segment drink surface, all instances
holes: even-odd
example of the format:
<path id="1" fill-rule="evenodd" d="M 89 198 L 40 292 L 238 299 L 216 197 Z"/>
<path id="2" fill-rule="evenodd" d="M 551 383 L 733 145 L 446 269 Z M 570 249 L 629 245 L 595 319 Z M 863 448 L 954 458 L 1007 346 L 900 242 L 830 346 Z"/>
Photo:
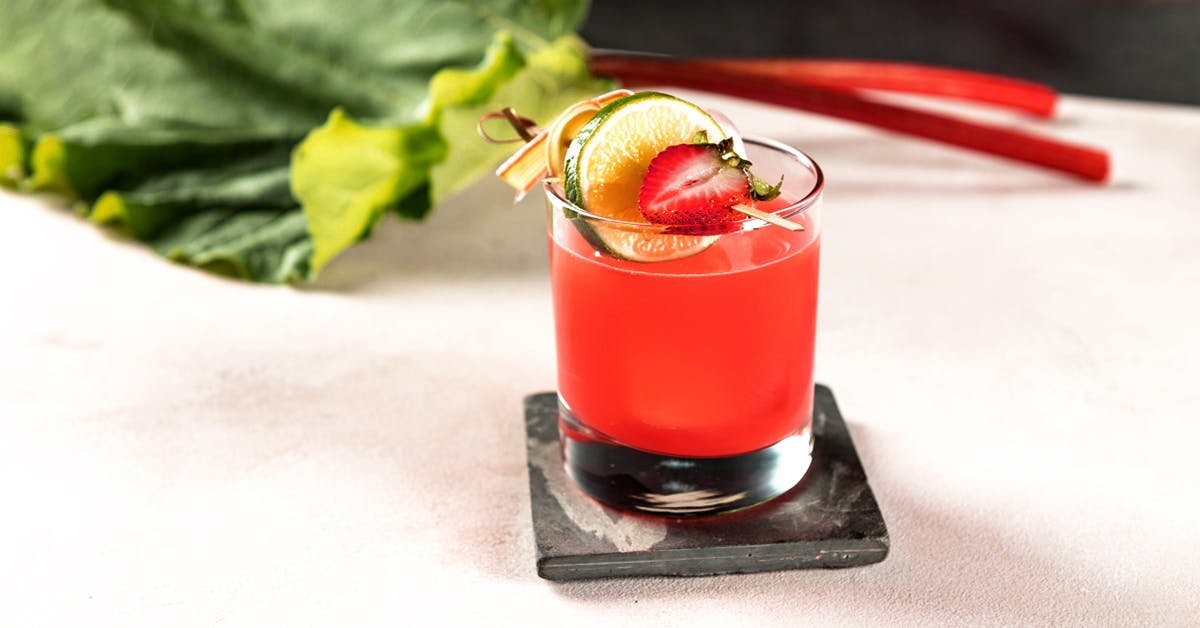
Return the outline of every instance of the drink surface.
<path id="1" fill-rule="evenodd" d="M 791 218 L 810 228 L 796 233 L 773 227 L 724 235 L 701 253 L 677 260 L 649 263 L 623 261 L 597 252 L 570 224 L 553 227 L 550 252 L 558 351 L 559 393 L 574 419 L 606 439 L 644 451 L 687 457 L 732 456 L 769 446 L 809 424 L 813 390 L 812 364 L 819 260 L 819 227 L 811 223 L 812 211 Z M 791 202 L 782 198 L 758 206 L 768 211 Z"/>

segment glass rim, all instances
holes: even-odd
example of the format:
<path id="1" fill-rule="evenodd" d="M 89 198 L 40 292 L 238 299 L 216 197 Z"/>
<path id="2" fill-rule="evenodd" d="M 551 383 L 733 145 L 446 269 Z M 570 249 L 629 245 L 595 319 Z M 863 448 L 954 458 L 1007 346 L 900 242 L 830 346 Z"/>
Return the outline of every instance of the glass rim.
<path id="1" fill-rule="evenodd" d="M 783 153 L 813 173 L 815 178 L 810 189 L 802 198 L 784 207 L 775 210 L 770 213 L 783 218 L 791 218 L 804 212 L 817 203 L 824 188 L 824 174 L 818 163 L 805 153 L 785 143 L 759 136 L 748 135 L 742 137 L 744 142 Z M 548 178 L 543 181 L 543 187 L 548 197 L 586 219 L 624 230 L 642 230 L 665 231 L 691 227 L 702 227 L 705 225 L 664 225 L 615 219 L 594 214 L 576 205 L 566 198 L 559 185 L 560 178 Z M 757 218 L 746 217 L 738 231 L 756 229 L 769 223 Z"/>

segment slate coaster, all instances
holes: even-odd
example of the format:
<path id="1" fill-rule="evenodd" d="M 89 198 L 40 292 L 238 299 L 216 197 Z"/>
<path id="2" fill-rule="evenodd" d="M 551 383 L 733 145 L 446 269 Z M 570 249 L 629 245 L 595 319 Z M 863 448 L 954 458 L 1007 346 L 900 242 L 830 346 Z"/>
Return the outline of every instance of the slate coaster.
<path id="1" fill-rule="evenodd" d="M 730 514 L 684 519 L 676 519 L 628 513 L 604 506 L 583 494 L 565 475 L 559 452 L 555 393 L 534 394 L 525 399 L 528 462 L 538 575 L 551 581 L 631 576 L 689 576 L 759 572 L 792 569 L 853 567 L 883 561 L 890 545 L 886 527 L 849 434 L 829 388 L 817 384 L 815 393 L 813 462 L 807 475 L 797 487 L 764 505 Z"/>

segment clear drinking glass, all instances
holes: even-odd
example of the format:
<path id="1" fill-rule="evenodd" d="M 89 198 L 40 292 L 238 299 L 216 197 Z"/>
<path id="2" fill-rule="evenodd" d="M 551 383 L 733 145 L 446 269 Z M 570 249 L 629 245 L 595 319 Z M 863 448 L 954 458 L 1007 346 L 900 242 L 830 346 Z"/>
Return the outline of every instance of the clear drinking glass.
<path id="1" fill-rule="evenodd" d="M 554 182 L 547 182 L 549 248 L 557 350 L 560 442 L 567 474 L 587 494 L 614 507 L 659 515 L 688 516 L 727 512 L 753 506 L 780 495 L 798 483 L 809 467 L 812 443 L 813 363 L 819 260 L 821 169 L 809 157 L 781 143 L 746 137 L 746 152 L 757 176 L 770 182 L 784 177 L 781 197 L 757 206 L 806 227 L 795 232 L 751 218 L 722 235 L 690 235 L 688 229 L 617 221 L 591 215 L 569 202 Z"/>

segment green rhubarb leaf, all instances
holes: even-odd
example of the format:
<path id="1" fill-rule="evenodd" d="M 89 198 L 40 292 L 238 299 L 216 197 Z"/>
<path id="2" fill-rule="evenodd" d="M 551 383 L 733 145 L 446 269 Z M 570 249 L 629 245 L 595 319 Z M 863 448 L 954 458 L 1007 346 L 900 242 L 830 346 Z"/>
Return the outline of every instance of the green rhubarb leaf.
<path id="1" fill-rule="evenodd" d="M 367 234 L 388 208 L 413 218 L 424 216 L 435 201 L 464 186 L 503 156 L 493 147 L 476 151 L 472 114 L 502 93 L 534 116 L 591 93 L 582 87 L 589 80 L 578 41 L 567 54 L 555 42 L 579 26 L 587 6 L 583 0 L 369 0 L 339 4 L 321 0 L 5 0 L 0 23 L 0 118 L 14 121 L 0 129 L 0 180 L 81 198 L 94 222 L 117 225 L 170 259 L 264 281 L 284 281 L 308 276 Z M 502 92 L 511 81 L 526 80 L 536 96 L 519 101 L 520 91 Z"/>
<path id="2" fill-rule="evenodd" d="M 290 195 L 286 148 L 276 148 L 243 158 L 204 168 L 174 170 L 145 180 L 136 186 L 122 191 L 107 191 L 99 197 L 90 214 L 90 220 L 102 224 L 120 224 L 139 239 L 148 240 L 156 236 L 163 228 L 192 214 L 214 209 L 238 208 L 261 209 L 271 208 L 299 210 L 297 202 Z"/>
<path id="3" fill-rule="evenodd" d="M 523 114 L 549 120 L 570 103 L 604 90 L 610 84 L 593 78 L 587 71 L 583 45 L 572 36 L 528 55 L 522 53 L 514 39 L 501 32 L 481 64 L 472 70 L 447 69 L 433 77 L 429 109 L 421 122 L 403 126 L 371 126 L 357 122 L 338 110 L 325 126 L 311 133 L 298 148 L 293 159 L 293 190 L 303 205 L 315 246 L 311 268 L 315 274 L 344 249 L 366 236 L 389 207 L 407 218 L 422 219 L 436 202 L 467 185 L 511 152 L 511 147 L 497 147 L 478 140 L 474 123 L 484 112 L 504 106 L 514 106 Z"/>
<path id="4" fill-rule="evenodd" d="M 307 227 L 303 213 L 298 209 L 231 209 L 209 210 L 190 215 L 166 228 L 147 242 L 161 255 L 171 260 L 233 276 L 271 283 L 286 283 L 304 279 L 308 274 L 308 260 L 311 256 L 312 242 L 307 236 Z"/>
<path id="5" fill-rule="evenodd" d="M 274 148 L 289 147 L 299 139 L 257 129 L 205 128 L 186 126 L 145 125 L 131 126 L 112 118 L 93 118 L 41 136 L 32 152 L 33 175 L 29 186 L 34 190 L 57 192 L 87 199 L 94 199 L 105 190 L 132 186 L 143 179 L 163 171 L 223 163 Z M 276 152 L 278 163 L 286 165 L 288 156 L 286 150 Z"/>
<path id="6" fill-rule="evenodd" d="M 358 124 L 340 110 L 335 110 L 329 121 L 306 138 L 293 154 L 292 183 L 293 192 L 302 202 L 313 242 L 312 268 L 315 273 L 343 250 L 366 236 L 385 210 L 420 186 L 429 167 L 443 155 L 443 147 L 426 127 L 369 127 Z"/>
<path id="7" fill-rule="evenodd" d="M 308 276 L 312 245 L 303 213 L 289 191 L 288 150 L 284 147 L 271 149 L 239 159 L 200 168 L 174 170 L 148 178 L 128 190 L 104 192 L 92 207 L 90 219 L 99 223 L 118 225 L 168 259 L 221 273 L 272 283 L 298 281 Z"/>
<path id="8" fill-rule="evenodd" d="M 315 252 L 310 266 L 315 274 L 346 248 L 368 235 L 386 209 L 397 206 L 402 199 L 424 188 L 432 166 L 445 158 L 446 144 L 436 129 L 436 120 L 446 105 L 482 100 L 516 72 L 523 63 L 521 54 L 510 37 L 500 34 L 479 66 L 473 70 L 447 69 L 432 77 L 429 109 L 423 121 L 404 126 L 365 126 L 351 119 L 338 108 L 324 126 L 312 132 L 298 147 L 293 158 L 292 184 L 294 192 L 303 204 Z M 418 207 L 409 211 L 425 212 Z"/>
<path id="9" fill-rule="evenodd" d="M 26 175 L 26 146 L 25 141 L 19 129 L 9 124 L 0 123 L 0 185 L 8 187 L 16 186 Z"/>
<path id="10" fill-rule="evenodd" d="M 510 106 L 523 116 L 547 125 L 564 109 L 573 103 L 613 89 L 613 82 L 593 77 L 587 67 L 585 45 L 577 37 L 569 36 L 528 55 L 526 65 L 509 80 L 497 88 L 487 99 L 455 105 L 442 112 L 438 128 L 448 147 L 446 159 L 435 166 L 431 174 L 430 202 L 435 204 L 464 188 L 477 178 L 493 171 L 496 165 L 514 151 L 512 145 L 500 145 L 479 141 L 475 124 L 483 114 Z"/>

